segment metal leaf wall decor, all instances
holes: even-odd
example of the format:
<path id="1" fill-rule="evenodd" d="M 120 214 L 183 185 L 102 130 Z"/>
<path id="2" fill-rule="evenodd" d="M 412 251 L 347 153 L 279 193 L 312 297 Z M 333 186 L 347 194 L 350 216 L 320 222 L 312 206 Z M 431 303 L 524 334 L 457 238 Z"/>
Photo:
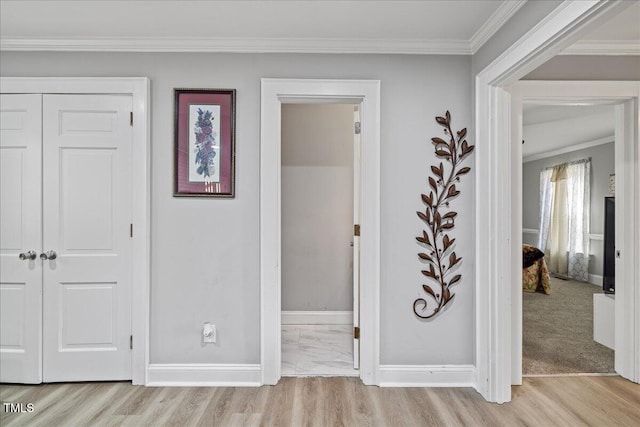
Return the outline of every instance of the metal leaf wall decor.
<path id="1" fill-rule="evenodd" d="M 465 138 L 467 134 L 467 128 L 452 133 L 450 112 L 446 110 L 445 117 L 435 116 L 436 122 L 444 128 L 445 139 L 435 137 L 431 139 L 437 157 L 443 159 L 447 164 L 442 161 L 437 165 L 431 166 L 432 175 L 428 179 L 430 193 L 421 195 L 426 210 L 417 212 L 418 217 L 427 225 L 421 236 L 415 238 L 425 249 L 424 251 L 417 254 L 424 263 L 427 269 L 421 271 L 431 284 L 425 284 L 421 287 L 427 295 L 414 301 L 413 310 L 416 316 L 423 319 L 428 319 L 435 316 L 452 301 L 455 295 L 451 293 L 451 287 L 462 280 L 462 274 L 454 274 L 462 259 L 454 252 L 456 239 L 449 235 L 454 228 L 458 213 L 450 209 L 450 203 L 461 193 L 456 187 L 462 176 L 470 172 L 471 167 L 461 167 L 461 163 L 474 149 L 474 145 L 469 145 Z"/>

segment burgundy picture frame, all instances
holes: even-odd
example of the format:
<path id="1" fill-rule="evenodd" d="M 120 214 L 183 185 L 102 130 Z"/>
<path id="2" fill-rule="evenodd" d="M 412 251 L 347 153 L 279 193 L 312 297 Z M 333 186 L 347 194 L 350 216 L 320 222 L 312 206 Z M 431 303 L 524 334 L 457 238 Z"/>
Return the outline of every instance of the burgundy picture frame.
<path id="1" fill-rule="evenodd" d="M 174 88 L 174 193 L 174 197 L 199 197 L 235 198 L 235 107 L 236 89 L 198 89 Z M 208 157 L 213 152 L 211 159 L 203 162 L 198 151 L 202 145 L 195 145 L 206 136 L 208 145 L 202 150 Z M 198 127 L 203 122 L 206 126 Z"/>

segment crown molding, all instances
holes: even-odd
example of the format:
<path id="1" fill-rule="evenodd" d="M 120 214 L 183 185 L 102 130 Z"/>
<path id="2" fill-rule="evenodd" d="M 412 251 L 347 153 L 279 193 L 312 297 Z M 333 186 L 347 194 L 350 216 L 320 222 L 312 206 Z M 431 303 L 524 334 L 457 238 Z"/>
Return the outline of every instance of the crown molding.
<path id="1" fill-rule="evenodd" d="M 640 56 L 640 40 L 619 40 L 615 41 L 609 40 L 590 40 L 586 41 L 579 41 L 569 47 L 560 53 L 562 55 L 590 55 L 633 56 Z"/>
<path id="2" fill-rule="evenodd" d="M 527 0 L 505 0 L 488 19 L 476 32 L 469 41 L 471 53 L 475 54 L 496 32 L 525 4 Z"/>
<path id="3" fill-rule="evenodd" d="M 318 53 L 383 54 L 423 54 L 468 55 L 472 53 L 467 40 L 402 39 L 364 39 L 288 38 L 191 38 L 123 37 L 121 38 L 0 38 L 0 51 L 7 51 L 107 52 L 223 52 L 246 53 Z"/>
<path id="4" fill-rule="evenodd" d="M 0 51 L 83 52 L 164 52 L 249 53 L 334 53 L 357 54 L 408 54 L 471 55 L 476 53 L 528 0 L 505 0 L 469 40 L 423 39 L 365 39 L 343 38 L 241 38 L 197 37 L 85 37 L 63 38 L 31 37 L 0 37 Z"/>

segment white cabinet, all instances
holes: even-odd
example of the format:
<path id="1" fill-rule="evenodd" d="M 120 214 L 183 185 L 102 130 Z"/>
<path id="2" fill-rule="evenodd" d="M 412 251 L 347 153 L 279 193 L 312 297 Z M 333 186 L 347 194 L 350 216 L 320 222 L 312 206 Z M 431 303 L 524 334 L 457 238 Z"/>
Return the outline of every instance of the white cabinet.
<path id="1" fill-rule="evenodd" d="M 615 349 L 615 296 L 610 294 L 594 294 L 593 304 L 594 310 L 593 320 L 594 340 L 595 341 L 611 349 Z"/>

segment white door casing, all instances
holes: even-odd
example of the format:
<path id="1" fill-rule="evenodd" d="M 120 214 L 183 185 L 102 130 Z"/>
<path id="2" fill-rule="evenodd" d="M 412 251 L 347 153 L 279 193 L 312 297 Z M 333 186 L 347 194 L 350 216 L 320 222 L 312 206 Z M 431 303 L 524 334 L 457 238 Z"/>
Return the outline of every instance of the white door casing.
<path id="1" fill-rule="evenodd" d="M 497 58 L 475 76 L 475 121 L 477 150 L 476 157 L 476 193 L 483 196 L 476 201 L 476 224 L 483 224 L 476 232 L 476 388 L 486 400 L 500 403 L 510 401 L 512 380 L 511 355 L 512 347 L 511 312 L 513 273 L 512 260 L 521 249 L 513 246 L 512 231 L 512 171 L 510 107 L 511 97 L 504 89 L 569 46 L 587 32 L 631 5 L 631 2 L 586 0 L 581 2 L 565 1 L 513 44 Z"/>
<path id="2" fill-rule="evenodd" d="M 43 95 L 43 252 L 56 251 L 56 259 L 44 260 L 43 301 L 43 382 L 120 380 L 131 379 L 131 352 L 129 346 L 131 331 L 131 293 L 130 274 L 131 252 L 130 232 L 131 216 L 131 153 L 132 133 L 129 118 L 132 97 L 115 95 Z"/>
<path id="3" fill-rule="evenodd" d="M 631 86 L 629 92 L 635 92 L 634 96 L 617 105 L 615 111 L 615 170 L 616 180 L 615 241 L 616 250 L 615 267 L 616 286 L 614 323 L 615 327 L 614 343 L 615 347 L 615 369 L 621 376 L 640 384 L 640 164 L 639 128 L 640 124 L 639 106 L 640 102 L 640 80 L 635 85 L 635 91 Z"/>
<path id="4" fill-rule="evenodd" d="M 360 327 L 360 247 L 360 240 L 359 233 L 354 232 L 353 241 L 353 323 L 354 330 L 353 347 L 353 361 L 354 369 L 359 369 L 360 363 L 360 343 L 359 338 L 356 338 L 355 329 Z M 361 122 L 360 115 L 360 105 L 354 107 L 354 142 L 353 165 L 353 224 L 359 227 L 360 221 L 360 194 L 361 190 L 360 175 L 360 158 L 361 154 L 360 143 L 360 126 Z"/>
<path id="5" fill-rule="evenodd" d="M 131 265 L 132 301 L 132 328 L 133 336 L 132 384 L 147 384 L 149 360 L 149 299 L 150 277 L 150 100 L 150 80 L 145 77 L 70 77 L 33 78 L 29 77 L 0 77 L 0 92 L 4 94 L 82 94 L 110 94 L 131 95 L 133 102 L 133 141 L 131 153 L 132 169 L 132 216 L 133 220 L 132 257 L 134 261 Z"/>
<path id="6" fill-rule="evenodd" d="M 367 80 L 262 79 L 261 83 L 260 218 L 260 260 L 261 348 L 261 384 L 277 384 L 281 375 L 281 219 L 280 211 L 281 203 L 281 103 L 311 103 L 315 102 L 361 104 L 362 140 L 360 179 L 361 184 L 360 207 L 361 214 L 360 267 L 360 377 L 366 385 L 379 384 L 379 350 L 380 216 L 380 81 Z"/>
<path id="7" fill-rule="evenodd" d="M 42 177 L 41 160 L 41 136 L 41 94 L 1 94 L 0 99 L 0 316 L 0 382 L 38 383 L 42 381 L 41 331 L 42 317 L 41 293 L 42 277 L 42 264 L 38 256 L 41 252 L 41 223 L 42 219 L 41 190 Z M 18 254 L 34 251 L 36 260 L 21 260 Z"/>

